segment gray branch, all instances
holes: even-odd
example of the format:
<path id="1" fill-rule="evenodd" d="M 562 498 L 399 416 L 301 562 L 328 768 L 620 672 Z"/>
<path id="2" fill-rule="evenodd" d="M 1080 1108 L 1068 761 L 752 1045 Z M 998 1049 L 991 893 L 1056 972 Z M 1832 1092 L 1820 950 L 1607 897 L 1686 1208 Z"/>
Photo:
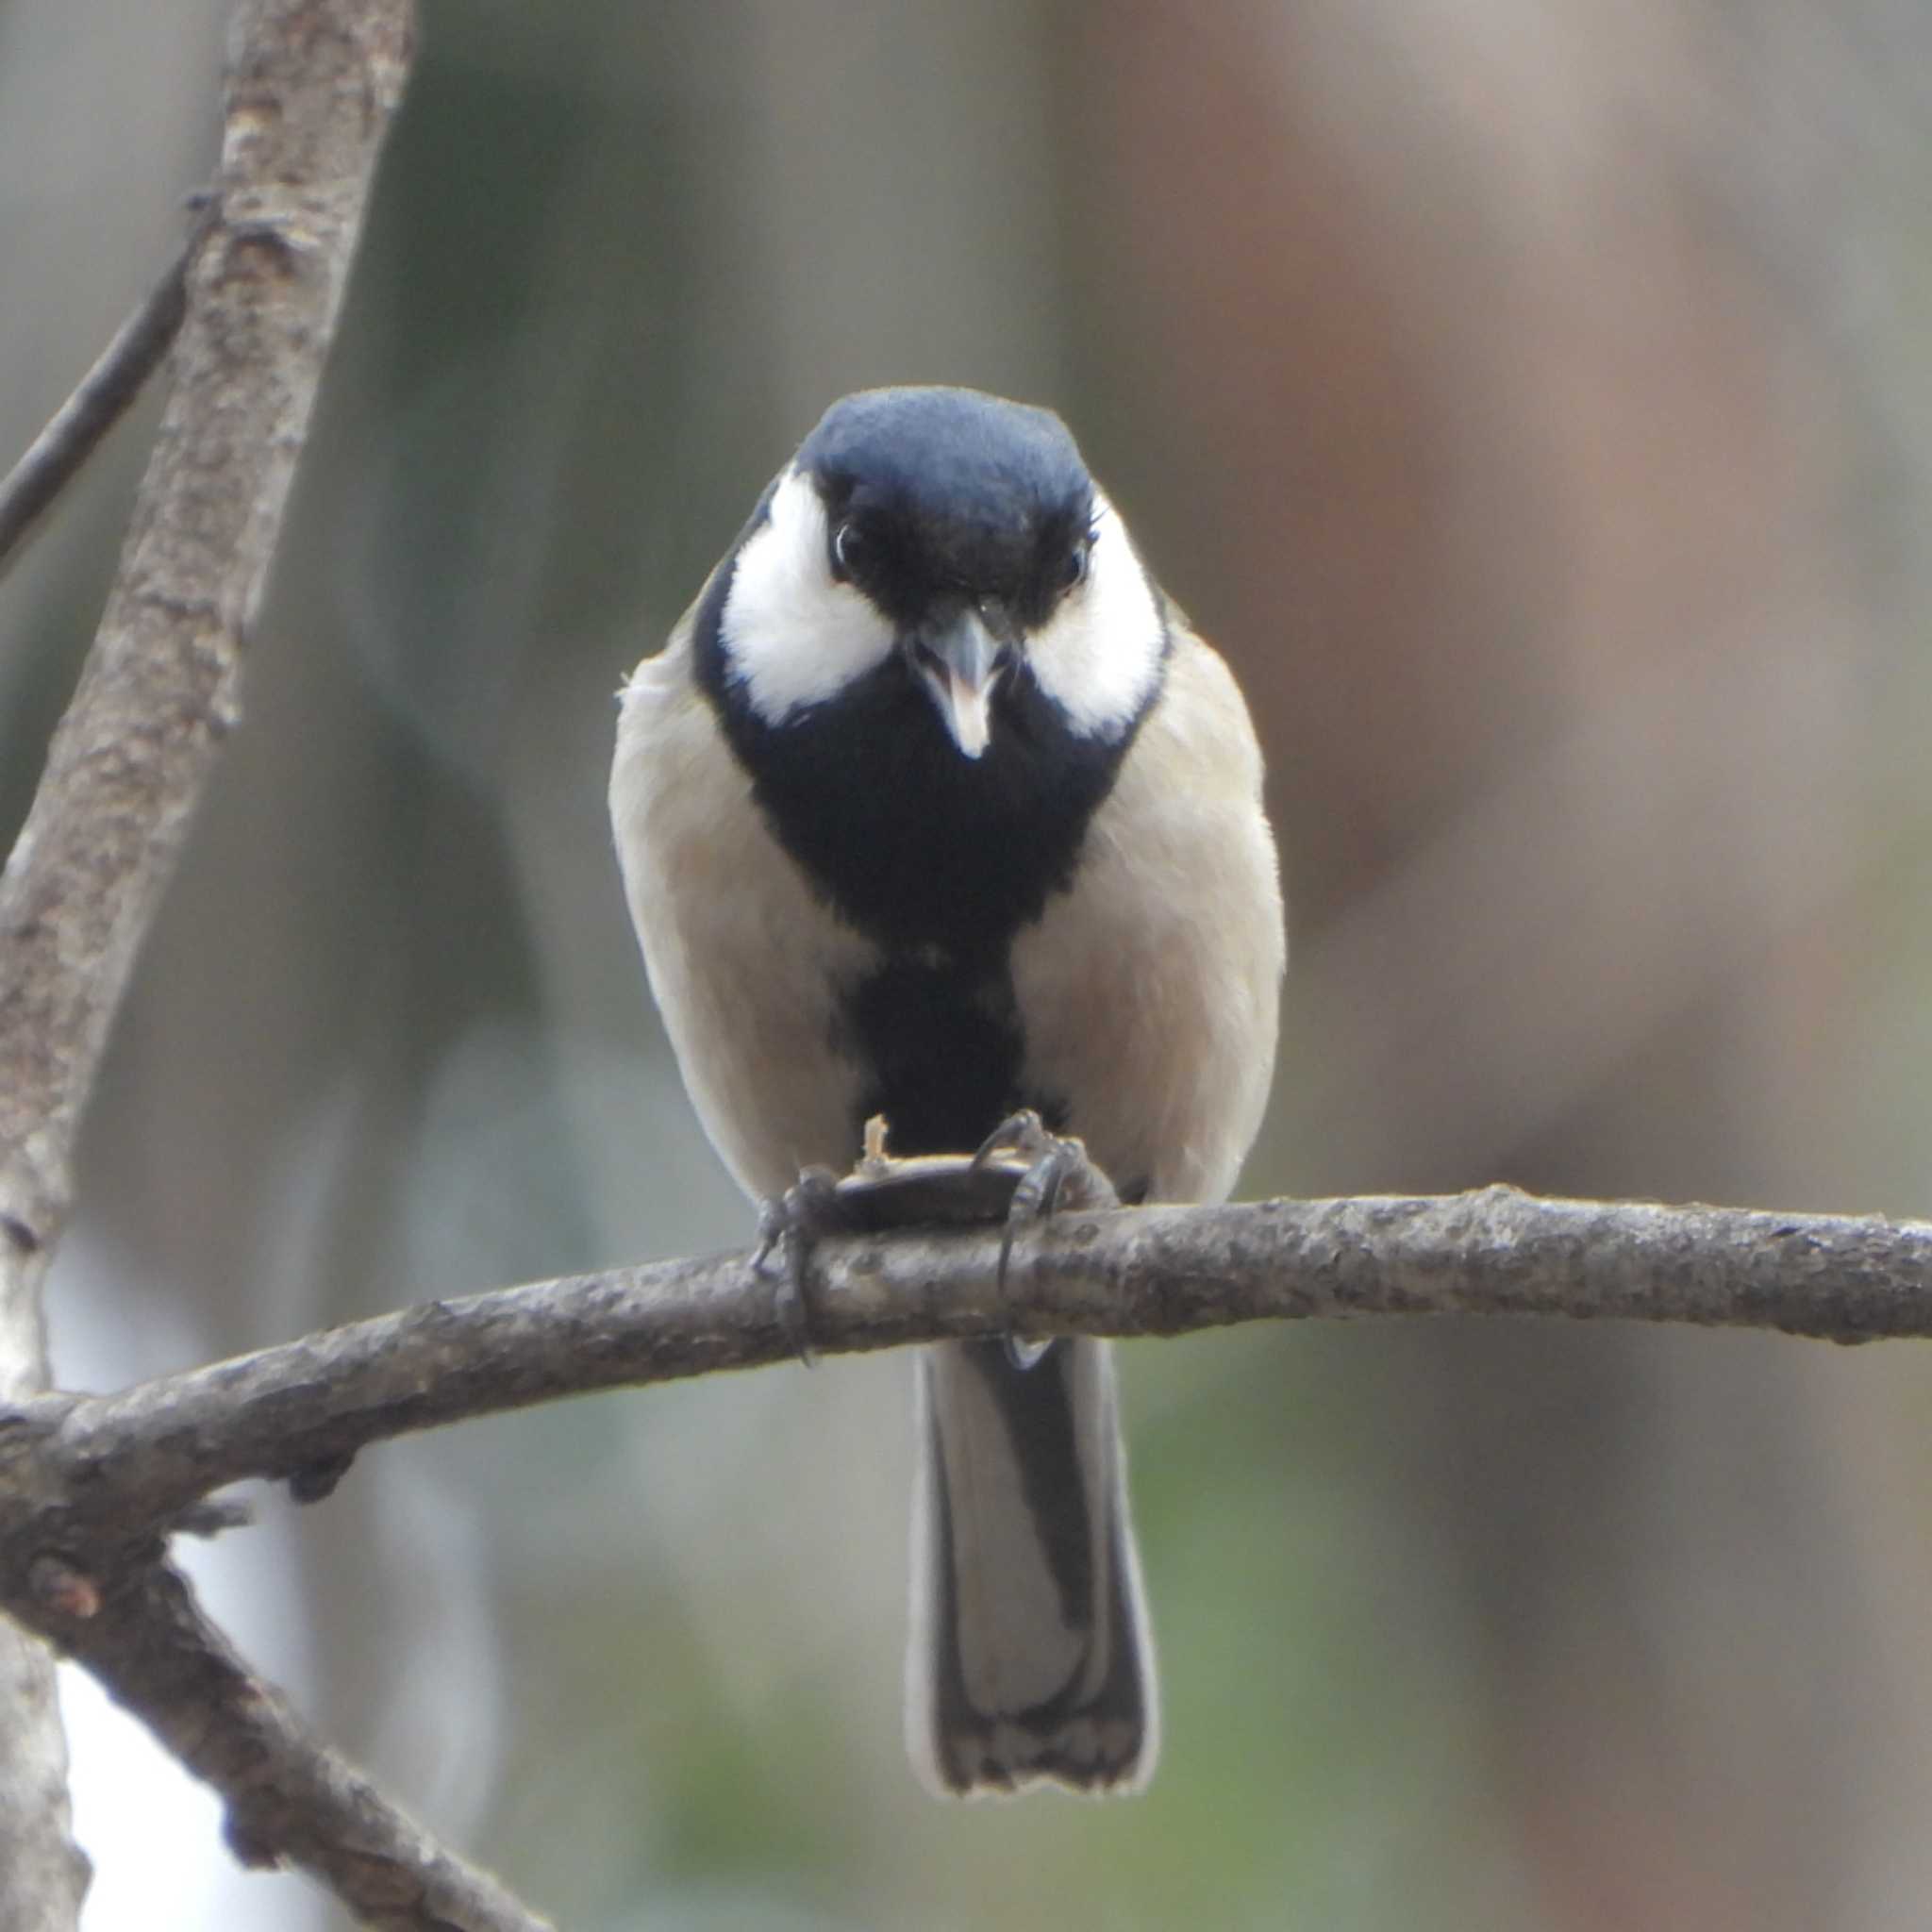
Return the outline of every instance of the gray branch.
<path id="1" fill-rule="evenodd" d="M 1018 1329 L 1029 1335 L 1170 1336 L 1249 1321 L 1434 1314 L 1559 1316 L 1767 1329 L 1843 1342 L 1932 1334 L 1932 1224 L 1541 1198 L 1495 1188 L 1454 1197 L 1275 1201 L 1212 1208 L 1158 1207 L 1061 1215 L 1017 1241 L 1005 1291 L 995 1281 L 999 1241 L 991 1230 L 880 1230 L 821 1241 L 807 1276 L 811 1341 L 821 1353 L 855 1352 Z M 796 1344 L 774 1308 L 774 1275 L 735 1255 L 660 1262 L 425 1304 L 108 1395 L 33 1397 L 0 1421 L 0 1573 L 18 1578 L 37 1548 L 84 1549 L 153 1530 L 221 1487 L 252 1476 L 291 1480 L 302 1494 L 321 1493 L 365 1445 L 398 1435 L 600 1389 L 634 1386 L 791 1359 Z"/>
<path id="2" fill-rule="evenodd" d="M 400 94 L 411 35 L 409 0 L 253 0 L 239 19 L 214 221 L 189 271 L 188 312 L 175 350 L 173 387 L 100 629 L 0 887 L 0 1229 L 18 1252 L 50 1246 L 70 1210 L 73 1141 L 112 1019 L 224 738 L 240 719 L 240 675 L 347 275 L 376 150 Z"/>
<path id="3" fill-rule="evenodd" d="M 776 1309 L 774 1272 L 735 1255 L 675 1260 L 429 1303 L 108 1395 L 38 1394 L 0 1413 L 0 1602 L 82 1662 L 228 1801 L 232 1840 L 244 1857 L 293 1857 L 381 1926 L 523 1928 L 538 1924 L 493 1885 L 430 1843 L 359 1777 L 307 1739 L 275 1694 L 248 1675 L 159 1557 L 169 1529 L 207 1519 L 210 1493 L 246 1476 L 284 1479 L 305 1500 L 325 1495 L 364 1446 L 397 1435 L 583 1392 L 790 1360 L 797 1344 Z M 1554 1315 L 1757 1328 L 1843 1341 L 1932 1334 L 1932 1224 L 1534 1198 L 1505 1187 L 1447 1198 L 1373 1198 L 1065 1213 L 1021 1236 L 1002 1287 L 997 1228 L 1019 1168 L 958 1160 L 876 1165 L 841 1186 L 850 1232 L 820 1241 L 806 1279 L 811 1341 L 826 1354 L 1019 1330 L 1030 1334 L 1174 1335 L 1247 1321 L 1439 1314 Z"/>
<path id="4" fill-rule="evenodd" d="M 328 1884 L 366 1925 L 399 1932 L 548 1932 L 547 1923 L 526 1910 L 495 1881 L 449 1854 L 385 1800 L 362 1775 L 313 1740 L 278 1694 L 253 1674 L 202 1612 L 185 1578 L 149 1551 L 130 1550 L 125 1562 L 93 1575 L 50 1554 L 38 1558 L 33 1577 L 40 1624 L 100 1678 L 185 1766 L 221 1791 L 225 1803 L 227 1841 L 241 1863 L 259 1868 L 291 1860 Z"/>
<path id="5" fill-rule="evenodd" d="M 188 258 L 173 388 L 101 626 L 0 885 L 0 1400 L 45 1387 L 40 1296 L 47 1261 L 71 1211 L 73 1146 L 111 1024 L 224 737 L 239 717 L 238 679 L 340 303 L 376 155 L 408 72 L 413 24 L 410 0 L 247 0 L 234 25 L 222 164 L 206 230 Z M 0 1921 L 24 1932 L 72 1932 L 85 1886 L 87 1865 L 72 1843 L 50 1657 L 11 1623 L 0 1626 Z M 175 324 L 175 296 L 166 281 L 32 459 L 18 504 L 29 517 L 135 388 Z M 103 1667 L 108 1688 L 141 1709 L 141 1685 Z"/>
<path id="6" fill-rule="evenodd" d="M 214 208 L 211 197 L 193 221 L 188 242 L 147 296 L 123 325 L 72 394 L 0 483 L 0 575 L 4 575 L 29 529 L 83 466 L 92 451 L 129 407 L 163 358 L 185 317 L 188 267 L 213 221 Z"/>

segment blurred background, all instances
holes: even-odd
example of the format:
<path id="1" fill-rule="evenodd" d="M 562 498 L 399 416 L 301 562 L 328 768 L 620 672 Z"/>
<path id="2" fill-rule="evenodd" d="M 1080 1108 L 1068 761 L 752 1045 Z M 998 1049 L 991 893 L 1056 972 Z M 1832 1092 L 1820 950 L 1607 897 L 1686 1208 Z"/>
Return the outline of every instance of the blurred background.
<path id="1" fill-rule="evenodd" d="M 1247 1193 L 1525 1188 L 1907 1214 L 1932 1211 L 1932 14 L 1913 0 L 1380 0 L 638 3 L 431 0 L 252 666 L 248 703 L 120 1028 L 50 1308 L 59 1380 L 102 1388 L 435 1294 L 747 1241 L 752 1224 L 688 1112 L 625 922 L 602 806 L 617 683 L 670 626 L 774 470 L 832 397 L 886 380 L 960 380 L 1061 408 L 1167 582 L 1234 662 L 1259 717 L 1294 920 L 1282 1070 Z M 910 1374 L 890 1358 L 591 1399 L 373 1452 L 324 1507 L 263 1499 L 264 1525 L 195 1558 L 215 1606 L 336 1742 L 573 1928 L 1258 1927 L 1887 1932 L 1924 1927 L 1932 1892 L 1932 1359 L 1922 1349 L 1491 1322 L 1266 1327 L 1125 1350 L 1135 1486 L 1165 1675 L 1166 1760 L 1144 1800 L 941 1808 L 914 1786 L 899 1744 Z M 0 0 L 0 450 L 23 446 L 167 258 L 214 155 L 224 7 L 213 0 Z M 82 1685 L 68 1684 L 81 1833 L 100 1867 L 89 1928 L 336 1925 L 306 1883 L 228 1872 L 208 1801 Z M 0 591 L 0 830 L 11 836 L 98 613 L 154 419 L 152 402 L 117 434 Z"/>

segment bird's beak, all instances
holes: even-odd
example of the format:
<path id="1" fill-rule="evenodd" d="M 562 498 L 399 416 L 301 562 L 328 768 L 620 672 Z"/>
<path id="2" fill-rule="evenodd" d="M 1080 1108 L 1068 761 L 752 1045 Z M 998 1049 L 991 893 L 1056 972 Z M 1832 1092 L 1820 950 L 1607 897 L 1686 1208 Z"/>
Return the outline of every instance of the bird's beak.
<path id="1" fill-rule="evenodd" d="M 926 683 L 942 720 L 962 754 L 975 761 L 985 752 L 991 737 L 990 708 L 995 686 L 1009 660 L 1013 631 L 1008 613 L 989 601 L 977 607 L 966 607 L 941 625 L 924 629 L 914 642 L 913 660 Z"/>

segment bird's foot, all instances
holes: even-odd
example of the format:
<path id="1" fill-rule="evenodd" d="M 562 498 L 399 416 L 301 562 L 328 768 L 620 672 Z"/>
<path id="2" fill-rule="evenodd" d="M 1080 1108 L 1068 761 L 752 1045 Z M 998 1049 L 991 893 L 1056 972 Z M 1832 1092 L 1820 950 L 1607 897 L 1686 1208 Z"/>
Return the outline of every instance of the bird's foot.
<path id="1" fill-rule="evenodd" d="M 1118 1195 L 1109 1178 L 1090 1158 L 1080 1139 L 1052 1133 L 1036 1111 L 1025 1108 L 1007 1118 L 974 1156 L 975 1166 L 1003 1152 L 1015 1154 L 1029 1163 L 1015 1188 L 1002 1234 L 997 1280 L 999 1292 L 1005 1296 L 1013 1240 L 1022 1229 L 1035 1226 L 1056 1211 L 1101 1209 L 1120 1206 Z M 1036 1364 L 1051 1345 L 1051 1340 L 1029 1340 L 1010 1329 L 1006 1337 L 1008 1357 L 1023 1370 Z"/>
<path id="2" fill-rule="evenodd" d="M 796 1183 L 783 1194 L 765 1201 L 758 1215 L 759 1243 L 751 1262 L 755 1273 L 774 1274 L 773 1312 L 801 1360 L 808 1366 L 816 1363 L 805 1282 L 812 1246 L 822 1236 L 841 1231 L 849 1224 L 830 1169 L 810 1166 L 801 1171 Z M 779 1253 L 775 1271 L 766 1267 L 775 1249 Z"/>

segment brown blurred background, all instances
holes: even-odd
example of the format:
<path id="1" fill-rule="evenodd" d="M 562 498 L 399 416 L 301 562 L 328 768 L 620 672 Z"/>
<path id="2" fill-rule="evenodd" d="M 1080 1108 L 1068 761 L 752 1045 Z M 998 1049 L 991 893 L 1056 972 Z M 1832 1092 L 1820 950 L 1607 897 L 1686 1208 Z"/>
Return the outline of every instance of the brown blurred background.
<path id="1" fill-rule="evenodd" d="M 1912 0 L 1481 0 L 1481 5 L 723 0 L 709 6 L 428 4 L 420 74 L 387 163 L 235 741 L 147 958 L 86 1149 L 86 1219 L 53 1284 L 57 1370 L 71 1384 L 121 1380 L 440 1292 L 745 1241 L 750 1224 L 689 1115 L 624 923 L 601 803 L 618 680 L 666 630 L 772 471 L 832 396 L 884 380 L 962 380 L 1059 407 L 1173 590 L 1232 658 L 1258 712 L 1294 915 L 1285 1055 L 1247 1192 L 1524 1187 L 1909 1214 L 1932 1209 L 1932 14 Z M 838 1364 L 575 1404 L 373 1453 L 331 1503 L 229 1541 L 208 1587 L 337 1740 L 571 1927 L 1429 1927 L 1507 1932 L 1907 1932 L 1932 1922 L 1932 1362 L 1918 1349 L 1484 1323 L 1257 1329 L 1127 1351 L 1136 1486 L 1167 1683 L 1167 1759 L 1146 1800 L 941 1809 L 912 1785 L 898 1742 L 909 1379 L 903 1361 Z M 0 0 L 0 442 L 24 444 L 165 257 L 213 150 L 221 6 Z M 123 429 L 0 594 L 0 830 L 18 821 L 110 573 L 152 412 Z M 82 1824 L 104 1872 L 90 1926 L 331 1924 L 297 1882 L 200 1877 L 204 1824 L 142 1838 L 171 1787 L 75 1693 Z"/>

